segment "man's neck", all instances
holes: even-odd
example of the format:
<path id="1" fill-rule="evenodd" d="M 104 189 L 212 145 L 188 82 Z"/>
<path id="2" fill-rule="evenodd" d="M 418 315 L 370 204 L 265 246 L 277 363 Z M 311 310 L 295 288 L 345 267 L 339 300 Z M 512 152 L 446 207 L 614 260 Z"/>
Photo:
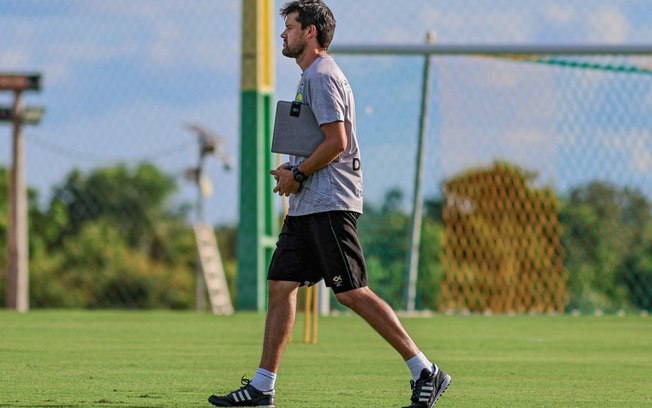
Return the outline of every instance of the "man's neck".
<path id="1" fill-rule="evenodd" d="M 300 66 L 301 70 L 305 72 L 315 60 L 327 54 L 326 50 L 322 48 L 318 49 L 314 49 L 306 51 L 305 53 L 297 57 L 296 60 L 297 64 Z"/>

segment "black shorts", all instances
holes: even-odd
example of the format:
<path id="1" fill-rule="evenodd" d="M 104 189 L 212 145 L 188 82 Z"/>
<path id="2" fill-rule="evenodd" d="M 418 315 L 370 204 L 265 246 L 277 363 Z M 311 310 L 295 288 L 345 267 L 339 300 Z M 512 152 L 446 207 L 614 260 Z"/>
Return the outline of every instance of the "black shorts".
<path id="1" fill-rule="evenodd" d="M 302 216 L 287 216 L 268 270 L 268 280 L 294 281 L 309 286 L 324 279 L 326 285 L 336 293 L 346 292 L 352 289 L 368 286 L 366 266 L 356 227 L 359 214 L 354 212 L 340 211 L 333 211 Z"/>

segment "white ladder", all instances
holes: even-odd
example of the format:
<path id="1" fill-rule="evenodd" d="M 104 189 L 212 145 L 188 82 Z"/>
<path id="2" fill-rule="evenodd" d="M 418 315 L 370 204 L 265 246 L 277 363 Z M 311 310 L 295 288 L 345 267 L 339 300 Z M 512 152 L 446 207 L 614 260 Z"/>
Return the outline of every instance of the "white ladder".
<path id="1" fill-rule="evenodd" d="M 210 299 L 213 314 L 232 314 L 234 311 L 230 297 L 226 281 L 221 258 L 214 231 L 212 226 L 204 224 L 197 224 L 193 226 L 197 246 L 200 264 L 202 269 Z"/>

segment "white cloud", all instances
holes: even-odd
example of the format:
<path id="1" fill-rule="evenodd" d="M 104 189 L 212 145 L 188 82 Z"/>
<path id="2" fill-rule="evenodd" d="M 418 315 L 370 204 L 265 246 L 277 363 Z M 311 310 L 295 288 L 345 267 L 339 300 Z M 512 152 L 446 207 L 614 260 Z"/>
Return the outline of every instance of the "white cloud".
<path id="1" fill-rule="evenodd" d="M 628 40 L 633 43 L 643 43 L 652 41 L 652 25 L 646 23 L 643 27 L 639 26 L 631 31 Z"/>
<path id="2" fill-rule="evenodd" d="M 577 14 L 576 10 L 572 7 L 568 5 L 556 4 L 543 4 L 543 15 L 549 20 L 555 23 L 560 24 L 568 24 L 574 22 L 577 18 Z"/>
<path id="3" fill-rule="evenodd" d="M 508 13 L 498 10 L 479 13 L 472 11 L 461 12 L 457 10 L 449 10 L 445 13 L 442 13 L 441 26 L 437 28 L 442 43 L 487 42 L 527 43 L 533 41 L 535 34 L 535 24 L 531 11 L 514 9 Z"/>
<path id="4" fill-rule="evenodd" d="M 649 90 L 645 99 L 645 103 L 650 112 L 652 113 L 652 90 Z M 649 69 L 652 69 L 652 66 L 650 66 Z"/>
<path id="5" fill-rule="evenodd" d="M 106 16 L 123 16 L 130 19 L 134 18 L 141 19 L 150 19 L 157 15 L 160 10 L 164 8 L 160 6 L 165 2 L 160 2 L 158 6 L 155 2 L 141 1 L 108 1 L 90 2 L 82 0 L 78 0 L 76 7 L 86 13 L 100 14 Z"/>
<path id="6" fill-rule="evenodd" d="M 634 142 L 631 146 L 632 162 L 635 170 L 642 174 L 649 174 L 652 170 L 652 141 L 652 134 L 649 132 L 640 132 L 635 135 L 636 137 Z"/>
<path id="7" fill-rule="evenodd" d="M 423 42 L 423 39 L 418 38 L 414 38 L 414 34 L 412 32 L 408 31 L 401 27 L 390 27 L 383 31 L 381 37 L 381 43 L 416 43 Z"/>
<path id="8" fill-rule="evenodd" d="M 49 87 L 53 87 L 67 82 L 73 77 L 73 73 L 70 65 L 64 63 L 56 62 L 48 66 L 46 72 L 43 73 L 45 85 L 43 86 Z"/>
<path id="9" fill-rule="evenodd" d="M 652 133 L 646 129 L 630 129 L 632 130 L 617 132 L 599 132 L 592 137 L 608 156 L 607 158 L 611 160 L 615 157 L 625 157 L 625 161 L 619 164 L 624 166 L 639 175 L 646 175 L 652 172 Z"/>
<path id="10" fill-rule="evenodd" d="M 95 2 L 81 1 L 71 3 L 46 17 L 35 19 L 23 17 L 0 16 L 0 22 L 6 35 L 0 43 L 0 58 L 3 70 L 34 70 L 43 72 L 48 86 L 62 85 L 76 77 L 83 76 L 92 69 L 96 76 L 104 69 L 109 76 L 119 63 L 155 73 L 168 72 L 173 69 L 186 73 L 196 70 L 212 70 L 218 75 L 229 75 L 237 71 L 239 66 L 239 20 L 240 1 L 213 1 L 193 0 L 192 8 L 184 1 L 171 0 L 159 1 L 138 1 L 116 0 Z"/>
<path id="11" fill-rule="evenodd" d="M 119 42 L 111 44 L 104 44 L 91 40 L 75 42 L 64 41 L 51 45 L 49 52 L 49 56 L 55 61 L 63 62 L 73 66 L 81 64 L 96 64 L 108 62 L 118 59 L 123 58 L 137 57 L 142 49 L 135 43 L 123 43 Z"/>
<path id="12" fill-rule="evenodd" d="M 431 27 L 436 28 L 438 23 L 440 23 L 441 19 L 441 14 L 439 10 L 431 7 L 427 7 L 421 14 L 421 19 L 425 26 L 426 27 Z"/>
<path id="13" fill-rule="evenodd" d="M 626 42 L 631 28 L 628 18 L 619 8 L 612 6 L 605 6 L 597 9 L 587 17 L 587 33 L 589 41 L 615 44 Z"/>
<path id="14" fill-rule="evenodd" d="M 9 49 L 0 53 L 0 61 L 2 61 L 2 70 L 16 70 L 29 65 L 30 56 L 29 53 L 22 49 Z"/>
<path id="15" fill-rule="evenodd" d="M 159 21 L 161 17 L 172 15 L 177 17 L 195 14 L 200 15 L 217 11 L 224 12 L 234 12 L 240 10 L 240 2 L 235 0 L 225 1 L 201 0 L 192 0 L 192 5 L 185 0 L 165 0 L 147 1 L 119 0 L 90 2 L 86 0 L 77 0 L 75 7 L 87 13 L 109 17 L 113 16 L 141 21 L 145 20 L 149 22 Z"/>

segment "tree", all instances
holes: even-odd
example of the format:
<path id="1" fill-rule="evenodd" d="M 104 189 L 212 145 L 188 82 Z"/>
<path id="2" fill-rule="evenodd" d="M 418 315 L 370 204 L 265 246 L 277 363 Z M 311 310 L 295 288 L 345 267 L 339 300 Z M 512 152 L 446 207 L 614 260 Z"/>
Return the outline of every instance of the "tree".
<path id="1" fill-rule="evenodd" d="M 650 201 L 638 191 L 627 187 L 621 188 L 605 182 L 595 181 L 575 188 L 568 193 L 560 218 L 564 225 L 563 242 L 567 252 L 566 265 L 570 273 L 569 282 L 570 302 L 569 307 L 573 309 L 591 309 L 598 308 L 611 310 L 639 304 L 638 295 L 638 285 L 647 280 L 645 269 L 647 229 L 652 221 Z"/>
<path id="2" fill-rule="evenodd" d="M 630 252 L 626 257 L 619 271 L 619 280 L 627 289 L 629 303 L 633 306 L 643 310 L 652 311 L 652 222 L 648 221 L 645 228 L 644 234 L 640 242 L 636 243 Z"/>
<path id="3" fill-rule="evenodd" d="M 131 169 L 123 165 L 91 170 L 87 175 L 76 169 L 67 175 L 63 183 L 55 188 L 48 207 L 41 212 L 36 208 L 30 216 L 30 268 L 32 272 L 31 294 L 34 306 L 53 307 L 160 307 L 187 308 L 193 303 L 193 272 L 196 260 L 196 248 L 192 230 L 186 221 L 183 209 L 170 208 L 171 199 L 176 190 L 176 182 L 151 164 L 143 163 Z"/>
<path id="4" fill-rule="evenodd" d="M 403 300 L 403 293 L 407 244 L 407 235 L 408 217 L 400 210 L 403 197 L 402 191 L 393 189 L 386 192 L 384 200 L 379 209 L 367 203 L 365 207 L 364 214 L 359 221 L 359 234 L 367 265 L 368 277 L 373 288 L 378 294 L 394 308 L 401 307 Z"/>
<path id="5" fill-rule="evenodd" d="M 59 243 L 68 236 L 77 234 L 85 223 L 102 218 L 106 218 L 112 221 L 125 237 L 130 246 L 147 252 L 156 259 L 162 259 L 168 253 L 171 243 L 163 240 L 168 234 L 161 229 L 166 227 L 169 222 L 176 223 L 184 220 L 185 215 L 180 211 L 171 211 L 169 207 L 170 201 L 177 188 L 174 180 L 162 173 L 152 164 L 144 163 L 131 170 L 122 164 L 112 167 L 95 169 L 86 175 L 77 170 L 72 171 L 61 185 L 55 188 L 50 208 L 56 212 L 61 205 L 67 215 L 67 224 L 53 240 L 51 244 Z"/>
<path id="6" fill-rule="evenodd" d="M 60 247 L 31 262 L 32 283 L 30 289 L 34 307 L 137 308 L 186 308 L 190 306 L 192 298 L 193 277 L 184 264 L 169 265 L 148 257 L 146 253 L 133 251 L 117 228 L 114 222 L 108 219 L 100 219 L 84 224 L 76 235 L 66 237 Z"/>
<path id="7" fill-rule="evenodd" d="M 392 189 L 386 192 L 384 201 L 378 209 L 366 203 L 365 212 L 359 223 L 359 233 L 367 264 L 369 279 L 374 290 L 394 308 L 402 307 L 404 300 L 409 221 L 409 216 L 402 211 L 404 195 L 400 189 Z M 435 309 L 441 278 L 440 246 L 443 229 L 438 221 L 431 217 L 424 217 L 422 225 L 416 304 L 418 308 Z"/>

